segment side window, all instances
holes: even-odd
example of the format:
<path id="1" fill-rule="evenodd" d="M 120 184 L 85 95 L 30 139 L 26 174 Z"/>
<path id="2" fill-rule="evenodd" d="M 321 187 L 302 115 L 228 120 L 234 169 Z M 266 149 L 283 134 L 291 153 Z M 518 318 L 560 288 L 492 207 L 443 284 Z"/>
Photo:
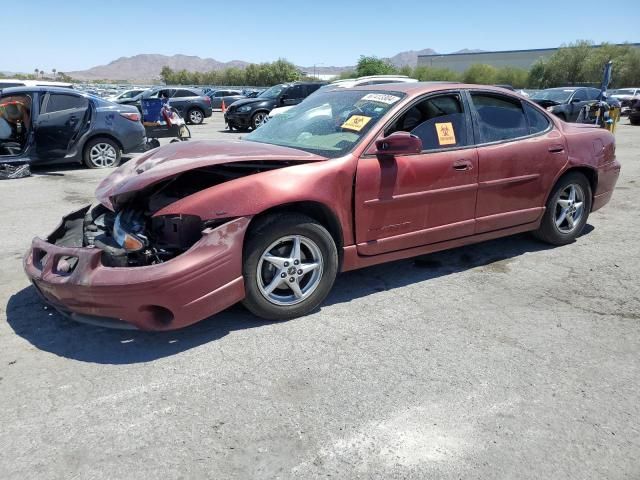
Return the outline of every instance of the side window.
<path id="1" fill-rule="evenodd" d="M 600 90 L 595 88 L 589 88 L 588 91 L 588 100 L 597 100 L 600 95 Z"/>
<path id="2" fill-rule="evenodd" d="M 468 137 L 467 123 L 460 95 L 456 93 L 434 96 L 415 104 L 396 120 L 392 126 L 387 130 L 386 135 L 399 131 L 405 131 L 417 136 L 422 140 L 423 150 L 436 150 L 440 149 L 466 146 L 471 143 Z"/>
<path id="3" fill-rule="evenodd" d="M 46 107 L 46 111 L 43 113 L 50 113 L 72 109 L 85 108 L 88 106 L 88 101 L 85 97 L 72 95 L 52 93 L 49 97 Z"/>
<path id="4" fill-rule="evenodd" d="M 583 101 L 587 100 L 586 90 L 582 89 L 578 89 L 575 93 L 572 98 L 572 102 Z"/>
<path id="5" fill-rule="evenodd" d="M 534 134 L 542 132 L 546 130 L 549 126 L 550 122 L 546 116 L 535 108 L 531 106 L 527 103 L 523 101 L 525 113 L 528 121 L 530 134 Z"/>
<path id="6" fill-rule="evenodd" d="M 529 127 L 520 100 L 499 95 L 479 93 L 472 93 L 471 95 L 474 107 L 477 112 L 480 134 L 480 142 L 486 143 L 513 139 L 529 135 Z"/>
<path id="7" fill-rule="evenodd" d="M 196 96 L 195 93 L 188 90 L 177 90 L 174 96 L 175 97 L 191 97 Z"/>
<path id="8" fill-rule="evenodd" d="M 286 94 L 288 99 L 299 99 L 304 98 L 303 89 L 302 85 L 294 85 L 287 90 Z"/>
<path id="9" fill-rule="evenodd" d="M 306 95 L 304 96 L 308 96 L 313 93 L 321 87 L 321 85 L 319 84 L 309 84 L 307 85 L 306 86 Z"/>

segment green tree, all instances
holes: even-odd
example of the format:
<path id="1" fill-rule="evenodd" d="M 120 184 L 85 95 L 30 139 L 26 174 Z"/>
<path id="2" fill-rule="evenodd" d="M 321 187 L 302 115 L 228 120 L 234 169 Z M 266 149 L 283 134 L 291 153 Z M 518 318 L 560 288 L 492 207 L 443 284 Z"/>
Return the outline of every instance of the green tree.
<path id="1" fill-rule="evenodd" d="M 492 66 L 484 64 L 473 64 L 463 74 L 462 78 L 465 83 L 491 85 L 496 83 L 497 75 L 498 72 L 496 68 Z"/>
<path id="2" fill-rule="evenodd" d="M 460 81 L 460 75 L 455 71 L 445 68 L 439 68 L 428 66 L 417 66 L 413 71 L 411 76 L 421 81 Z"/>
<path id="3" fill-rule="evenodd" d="M 497 84 L 510 85 L 516 88 L 524 88 L 527 86 L 528 78 L 528 74 L 527 70 L 515 67 L 505 67 L 498 69 L 495 80 Z"/>
<path id="4" fill-rule="evenodd" d="M 378 58 L 374 56 L 360 56 L 356 68 L 357 77 L 364 76 L 391 74 L 397 73 L 396 68 L 386 60 Z"/>

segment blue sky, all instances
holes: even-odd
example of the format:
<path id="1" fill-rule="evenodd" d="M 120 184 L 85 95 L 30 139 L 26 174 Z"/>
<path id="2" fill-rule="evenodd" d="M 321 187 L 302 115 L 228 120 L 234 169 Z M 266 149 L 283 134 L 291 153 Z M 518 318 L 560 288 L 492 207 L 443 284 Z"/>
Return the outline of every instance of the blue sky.
<path id="1" fill-rule="evenodd" d="M 3 53 L 0 58 L 0 71 L 32 72 L 35 67 L 45 70 L 73 71 L 107 63 L 117 58 L 142 53 L 183 54 L 214 58 L 221 61 L 237 59 L 255 62 L 271 61 L 283 57 L 299 65 L 353 65 L 360 55 L 390 56 L 404 50 L 432 48 L 443 54 L 465 48 L 497 50 L 554 47 L 580 39 L 614 42 L 640 42 L 640 5 L 637 0 L 621 0 L 608 7 L 597 1 L 495 1 L 491 2 L 407 0 L 327 0 L 312 2 L 303 0 L 255 1 L 141 1 L 23 0 L 11 3 L 11 21 L 6 17 L 2 25 Z M 614 12 L 603 25 L 598 12 L 606 11 Z"/>

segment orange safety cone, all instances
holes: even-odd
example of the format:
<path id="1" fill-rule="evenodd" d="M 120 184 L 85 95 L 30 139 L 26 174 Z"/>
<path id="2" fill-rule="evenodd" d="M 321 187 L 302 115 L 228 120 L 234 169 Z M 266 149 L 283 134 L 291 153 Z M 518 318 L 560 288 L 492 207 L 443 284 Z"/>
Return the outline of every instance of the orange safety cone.
<path id="1" fill-rule="evenodd" d="M 225 113 L 227 109 L 225 104 L 224 99 L 222 99 L 221 108 L 221 112 L 224 113 Z"/>

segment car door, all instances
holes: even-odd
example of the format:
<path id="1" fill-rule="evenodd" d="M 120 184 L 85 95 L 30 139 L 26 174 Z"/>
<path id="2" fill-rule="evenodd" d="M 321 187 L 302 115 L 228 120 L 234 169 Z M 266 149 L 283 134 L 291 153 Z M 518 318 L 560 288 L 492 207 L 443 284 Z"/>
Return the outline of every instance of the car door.
<path id="1" fill-rule="evenodd" d="M 69 93 L 55 93 L 51 92 L 44 96 L 42 100 L 40 112 L 35 125 L 35 141 L 37 154 L 41 159 L 51 160 L 65 157 L 71 145 L 77 138 L 80 131 L 90 119 L 90 107 L 88 98 L 83 96 Z"/>
<path id="2" fill-rule="evenodd" d="M 172 91 L 170 99 L 170 105 L 178 110 L 181 116 L 185 116 L 189 108 L 192 103 L 195 96 L 195 93 L 189 90 L 183 89 L 176 89 Z"/>
<path id="3" fill-rule="evenodd" d="M 547 195 L 555 178 L 567 161 L 564 139 L 547 116 L 538 108 L 518 98 L 492 92 L 471 91 L 469 95 L 476 134 L 479 172 L 476 214 L 476 234 L 534 222 L 542 215 Z"/>
<path id="4" fill-rule="evenodd" d="M 424 150 L 419 153 L 389 157 L 366 154 L 357 162 L 355 208 L 357 250 L 360 255 L 375 255 L 466 236 L 473 234 L 477 187 L 478 161 L 473 142 L 471 119 L 466 101 L 460 92 L 452 91 L 428 96 L 413 103 L 397 116 L 377 138 L 399 131 L 411 132 L 422 140 Z"/>

